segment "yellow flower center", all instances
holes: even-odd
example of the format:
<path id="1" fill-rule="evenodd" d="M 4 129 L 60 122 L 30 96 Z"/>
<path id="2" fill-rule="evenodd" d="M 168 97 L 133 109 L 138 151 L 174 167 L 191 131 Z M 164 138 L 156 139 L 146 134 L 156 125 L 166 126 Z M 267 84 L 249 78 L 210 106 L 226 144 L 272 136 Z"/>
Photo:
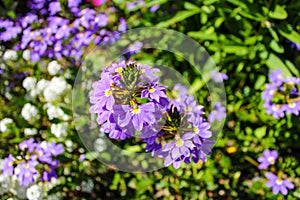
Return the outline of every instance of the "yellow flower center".
<path id="1" fill-rule="evenodd" d="M 198 127 L 194 127 L 193 130 L 197 135 L 199 132 L 199 131 Z"/>
<path id="2" fill-rule="evenodd" d="M 122 72 L 122 68 L 121 67 L 117 67 L 119 68 L 116 68 L 115 72 L 120 73 Z"/>
<path id="3" fill-rule="evenodd" d="M 148 91 L 151 93 L 155 92 L 156 89 L 154 88 L 150 88 Z"/>
<path id="4" fill-rule="evenodd" d="M 273 105 L 272 108 L 272 110 L 277 111 L 280 107 L 280 105 Z"/>
<path id="5" fill-rule="evenodd" d="M 276 182 L 277 185 L 281 185 L 282 184 L 282 180 L 281 179 L 277 179 Z"/>
<path id="6" fill-rule="evenodd" d="M 40 151 L 37 153 L 39 158 L 40 157 L 44 154 L 42 153 L 44 152 Z"/>
<path id="7" fill-rule="evenodd" d="M 271 95 L 275 94 L 275 90 L 272 90 L 268 93 Z"/>
<path id="8" fill-rule="evenodd" d="M 179 147 L 183 146 L 184 142 L 182 139 L 178 139 L 177 141 L 176 139 L 176 146 Z"/>
<path id="9" fill-rule="evenodd" d="M 13 166 L 14 162 L 12 161 L 11 160 L 8 164 L 9 166 Z"/>
<path id="10" fill-rule="evenodd" d="M 275 163 L 275 159 L 272 157 L 268 157 L 268 159 L 269 163 L 274 164 Z"/>
<path id="11" fill-rule="evenodd" d="M 134 107 L 132 112 L 135 114 L 141 113 L 140 112 L 140 110 L 137 106 L 135 109 Z"/>
<path id="12" fill-rule="evenodd" d="M 109 89 L 108 88 L 105 92 L 105 96 L 107 97 L 111 95 L 112 95 L 112 91 Z"/>
<path id="13" fill-rule="evenodd" d="M 293 102 L 292 102 L 287 105 L 291 108 L 295 108 L 296 106 L 297 105 Z"/>
<path id="14" fill-rule="evenodd" d="M 29 164 L 27 162 L 25 165 L 26 169 L 30 168 L 29 167 Z"/>

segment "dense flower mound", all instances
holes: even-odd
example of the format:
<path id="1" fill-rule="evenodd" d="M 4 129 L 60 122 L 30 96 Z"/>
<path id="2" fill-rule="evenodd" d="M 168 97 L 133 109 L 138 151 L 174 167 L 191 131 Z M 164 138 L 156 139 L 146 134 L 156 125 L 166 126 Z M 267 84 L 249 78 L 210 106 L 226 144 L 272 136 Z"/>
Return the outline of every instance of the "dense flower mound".
<path id="1" fill-rule="evenodd" d="M 211 146 L 215 143 L 209 139 L 212 135 L 210 129 L 210 125 L 203 116 L 204 113 L 203 106 L 197 105 L 196 101 L 193 96 L 189 95 L 186 87 L 178 84 L 171 90 L 164 85 L 160 85 L 159 78 L 156 74 L 161 70 L 148 66 L 139 64 L 134 61 L 130 61 L 128 63 L 122 62 L 112 64 L 110 68 L 105 68 L 102 73 L 100 79 L 93 84 L 93 89 L 90 94 L 90 102 L 92 105 L 89 111 L 98 115 L 97 122 L 100 125 L 103 132 L 108 133 L 110 138 L 124 140 L 135 136 L 147 143 L 146 151 L 151 152 L 153 156 L 164 158 L 165 167 L 172 164 L 176 168 L 180 167 L 181 161 L 188 163 L 192 161 L 197 162 L 201 159 L 206 161 L 206 155 L 211 152 Z"/>
<path id="2" fill-rule="evenodd" d="M 112 9 L 99 13 L 94 9 L 81 6 L 83 0 L 67 0 L 67 9 L 63 7 L 64 5 L 58 0 L 49 0 L 43 1 L 35 0 L 31 0 L 28 7 L 32 10 L 24 16 L 18 16 L 17 20 L 7 19 L 0 19 L 0 40 L 5 42 L 12 40 L 18 37 L 19 42 L 16 48 L 21 50 L 30 49 L 31 51 L 30 57 L 32 61 L 38 61 L 42 57 L 49 57 L 55 59 L 60 59 L 64 57 L 69 57 L 79 61 L 84 53 L 84 48 L 93 43 L 96 45 L 103 43 L 113 42 L 118 31 L 125 31 L 127 26 L 124 19 L 121 20 L 118 30 L 108 30 L 105 28 L 109 22 L 108 16 Z M 93 1 L 93 3 L 101 5 L 97 2 Z"/>
<path id="3" fill-rule="evenodd" d="M 61 162 L 55 159 L 55 157 L 63 153 L 64 151 L 62 144 L 57 144 L 54 142 L 40 142 L 36 143 L 33 138 L 20 142 L 19 146 L 20 154 L 16 156 L 10 155 L 4 159 L 3 166 L 3 174 L 11 176 L 15 175 L 18 179 L 21 185 L 26 187 L 35 182 L 36 182 L 39 177 L 43 182 L 47 181 L 48 183 L 53 178 L 57 178 L 57 173 L 56 175 L 55 169 Z"/>
<path id="4" fill-rule="evenodd" d="M 266 85 L 266 90 L 262 94 L 264 101 L 264 107 L 267 113 L 273 115 L 274 118 L 283 117 L 287 114 L 293 114 L 298 115 L 300 110 L 300 100 L 299 91 L 297 87 L 300 83 L 300 78 L 292 77 L 286 77 L 285 79 L 281 70 L 277 69 L 276 71 L 272 71 L 269 77 L 271 83 Z"/>

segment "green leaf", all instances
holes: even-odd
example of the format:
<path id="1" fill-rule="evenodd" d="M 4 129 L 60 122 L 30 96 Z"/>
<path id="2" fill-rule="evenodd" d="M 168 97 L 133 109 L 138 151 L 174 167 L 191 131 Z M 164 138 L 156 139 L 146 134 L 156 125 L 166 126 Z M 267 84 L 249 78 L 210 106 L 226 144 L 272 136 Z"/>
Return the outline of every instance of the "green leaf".
<path id="1" fill-rule="evenodd" d="M 224 52 L 229 53 L 235 54 L 238 55 L 244 55 L 248 54 L 248 48 L 244 46 L 238 46 L 235 45 L 231 46 L 225 46 L 222 48 Z"/>
<path id="2" fill-rule="evenodd" d="M 201 9 L 199 7 L 191 3 L 187 2 L 184 3 L 184 8 L 188 10 L 192 10 Z"/>
<path id="3" fill-rule="evenodd" d="M 281 30 L 279 30 L 279 32 L 282 36 L 291 41 L 295 43 L 300 44 L 300 34 L 293 30 L 292 31 L 288 33 Z"/>
<path id="4" fill-rule="evenodd" d="M 286 66 L 282 60 L 274 54 L 272 53 L 270 53 L 270 54 L 267 60 L 266 59 L 266 64 L 270 69 L 275 70 L 278 68 L 280 68 L 286 77 L 287 76 L 292 76 L 291 72 L 290 71 Z"/>
<path id="5" fill-rule="evenodd" d="M 259 139 L 262 139 L 266 134 L 266 126 L 262 126 L 264 127 L 257 128 L 254 132 L 255 136 Z"/>
<path id="6" fill-rule="evenodd" d="M 261 75 L 259 76 L 258 76 L 257 80 L 256 80 L 254 88 L 257 90 L 259 90 L 263 85 L 266 81 L 266 76 Z"/>
<path id="7" fill-rule="evenodd" d="M 292 73 L 298 77 L 300 76 L 299 73 L 299 71 L 298 70 L 292 62 L 288 60 L 286 60 L 285 63 L 286 65 Z"/>
<path id="8" fill-rule="evenodd" d="M 270 11 L 269 13 L 269 17 L 276 19 L 280 19 L 282 20 L 287 18 L 288 16 L 288 14 L 284 8 L 285 7 L 279 6 L 281 5 L 276 5 L 274 11 Z"/>
<path id="9" fill-rule="evenodd" d="M 278 53 L 284 53 L 284 48 L 274 40 L 273 39 L 270 43 L 270 47 L 273 48 L 271 49 Z"/>
<path id="10" fill-rule="evenodd" d="M 209 40 L 216 41 L 218 38 L 216 34 L 215 33 L 211 34 L 208 34 L 201 31 L 190 31 L 192 32 L 188 32 L 188 36 L 189 36 L 195 39 L 205 40 Z"/>
<path id="11" fill-rule="evenodd" d="M 161 22 L 155 26 L 158 26 L 156 27 L 162 28 L 169 27 L 169 26 L 182 21 L 200 12 L 202 10 L 186 10 L 184 11 L 180 11 L 172 18 L 166 21 L 162 22 Z"/>

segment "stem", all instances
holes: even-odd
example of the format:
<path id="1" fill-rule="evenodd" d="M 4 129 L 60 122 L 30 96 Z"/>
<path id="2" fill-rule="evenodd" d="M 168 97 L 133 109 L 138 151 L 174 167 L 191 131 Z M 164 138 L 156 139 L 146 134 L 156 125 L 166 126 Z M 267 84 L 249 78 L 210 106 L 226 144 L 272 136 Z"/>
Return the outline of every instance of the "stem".
<path id="1" fill-rule="evenodd" d="M 259 163 L 255 160 L 249 156 L 246 156 L 245 159 L 252 164 L 257 167 L 259 166 Z"/>

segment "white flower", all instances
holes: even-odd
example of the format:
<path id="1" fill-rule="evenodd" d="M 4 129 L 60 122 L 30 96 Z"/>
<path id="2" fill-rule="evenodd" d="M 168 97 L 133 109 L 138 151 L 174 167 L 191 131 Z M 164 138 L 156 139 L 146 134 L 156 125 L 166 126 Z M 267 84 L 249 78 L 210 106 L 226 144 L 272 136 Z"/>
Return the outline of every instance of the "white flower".
<path id="1" fill-rule="evenodd" d="M 37 118 L 38 116 L 38 110 L 35 106 L 30 104 L 31 103 L 27 103 L 27 105 L 26 103 L 22 109 L 21 114 L 25 120 L 30 121 L 33 119 Z"/>
<path id="2" fill-rule="evenodd" d="M 4 52 L 3 59 L 7 61 L 8 60 L 17 60 L 17 52 L 13 50 L 7 50 Z"/>
<path id="3" fill-rule="evenodd" d="M 65 137 L 67 134 L 68 123 L 64 122 L 65 123 L 53 124 L 51 126 L 51 131 L 57 138 L 61 138 L 59 137 L 63 136 Z"/>
<path id="4" fill-rule="evenodd" d="M 59 71 L 61 68 L 60 64 L 56 61 L 54 61 L 56 60 L 52 61 L 48 64 L 48 68 L 47 68 L 50 75 L 56 75 Z"/>
<path id="5" fill-rule="evenodd" d="M 42 93 L 45 89 L 46 88 L 47 88 L 50 82 L 48 80 L 42 79 L 41 80 L 40 79 L 36 85 L 36 90 L 37 94 L 41 94 L 41 91 Z"/>
<path id="6" fill-rule="evenodd" d="M 32 135 L 36 135 L 37 133 L 37 129 L 33 128 L 25 128 L 24 130 L 24 134 L 27 136 Z"/>
<path id="7" fill-rule="evenodd" d="M 49 87 L 46 87 L 43 93 L 45 98 L 46 102 L 52 102 L 56 100 L 57 100 L 58 96 L 63 94 L 63 93 L 68 87 L 68 85 L 64 78 L 60 77 L 53 77 L 48 86 Z"/>
<path id="8" fill-rule="evenodd" d="M 65 114 L 61 108 L 48 103 L 48 104 L 45 105 L 45 107 L 47 110 L 47 114 L 49 119 L 51 120 L 55 118 L 61 119 L 66 121 L 69 120 L 69 116 Z"/>
<path id="9" fill-rule="evenodd" d="M 27 189 L 26 193 L 28 200 L 38 200 L 43 198 L 41 196 L 42 192 L 41 188 L 37 185 L 33 185 L 31 186 Z"/>
<path id="10" fill-rule="evenodd" d="M 23 81 L 23 82 L 22 84 L 24 88 L 28 91 L 32 90 L 35 86 L 37 81 L 36 78 L 32 77 L 26 77 Z"/>
<path id="11" fill-rule="evenodd" d="M 0 195 L 1 195 L 8 192 L 9 188 L 9 184 L 10 180 L 9 181 L 9 176 L 1 174 L 0 175 Z"/>
<path id="12" fill-rule="evenodd" d="M 95 140 L 94 145 L 95 151 L 98 152 L 102 152 L 106 149 L 106 145 L 105 141 L 101 138 L 97 138 L 99 139 Z"/>
<path id="13" fill-rule="evenodd" d="M 7 124 L 12 124 L 13 122 L 14 121 L 10 118 L 5 118 L 1 120 L 0 123 L 0 131 L 2 132 L 6 132 L 7 130 Z"/>
<path id="14" fill-rule="evenodd" d="M 30 50 L 26 49 L 28 50 L 23 51 L 23 56 L 22 54 L 23 59 L 28 60 L 30 60 Z"/>
<path id="15" fill-rule="evenodd" d="M 67 83 L 65 79 L 61 77 L 53 77 L 51 81 L 51 85 L 54 89 L 55 88 L 56 93 L 58 94 L 62 94 L 67 88 Z"/>

